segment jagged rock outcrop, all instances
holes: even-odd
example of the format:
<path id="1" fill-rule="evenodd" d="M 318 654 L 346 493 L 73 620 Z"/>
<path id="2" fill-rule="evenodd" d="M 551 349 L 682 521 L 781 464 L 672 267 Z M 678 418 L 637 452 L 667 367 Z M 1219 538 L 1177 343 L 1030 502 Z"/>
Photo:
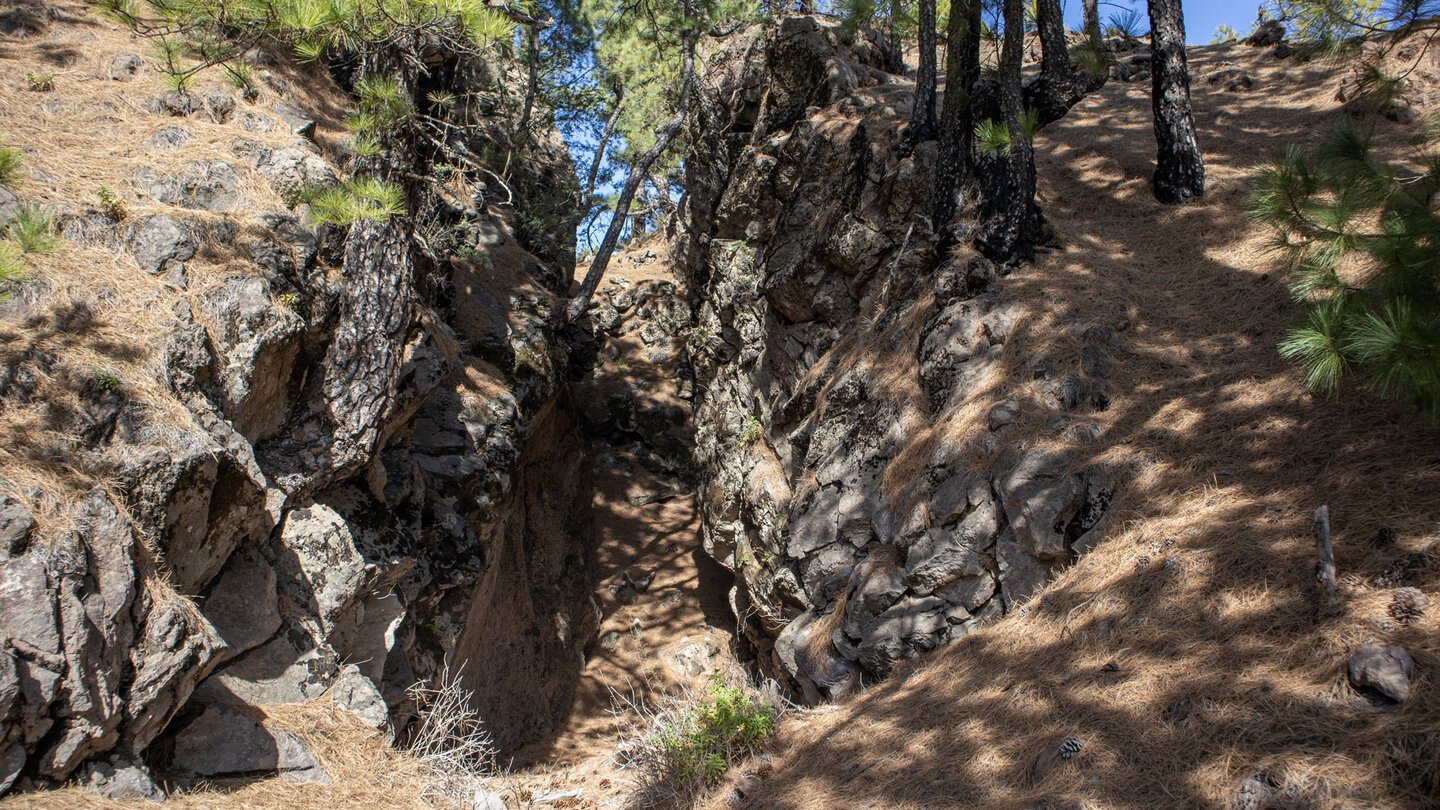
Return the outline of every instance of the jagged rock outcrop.
<path id="1" fill-rule="evenodd" d="M 707 61 L 715 85 L 702 96 L 695 141 L 709 143 L 687 162 L 687 189 L 673 257 L 688 281 L 695 312 L 688 346 L 696 380 L 695 426 L 705 549 L 736 574 L 731 606 L 762 668 L 791 682 L 810 700 L 849 694 L 864 680 L 885 675 L 896 661 L 952 641 L 1021 603 L 1099 537 L 1118 478 L 1102 466 L 1075 469 L 1066 453 L 1009 439 L 1023 407 L 1009 392 L 1029 385 L 1062 429 L 1071 416 L 1107 405 L 1104 378 L 1120 344 L 1115 330 L 1076 323 L 1083 357 L 1035 357 L 1017 376 L 1005 350 L 1025 304 L 1008 293 L 999 268 L 965 250 L 942 251 L 927 216 L 936 144 L 901 149 L 908 88 L 886 73 L 873 44 L 847 48 L 837 30 L 807 18 L 791 18 L 768 30 L 726 41 Z M 978 423 L 979 433 L 947 433 L 946 426 Z"/>
<path id="2" fill-rule="evenodd" d="M 132 167 L 132 192 L 165 205 L 132 217 L 80 206 L 60 210 L 60 228 L 74 246 L 113 252 L 117 262 L 187 295 L 156 295 L 151 304 L 174 322 L 165 345 L 126 347 L 138 356 L 153 350 L 153 370 L 174 408 L 161 419 L 120 380 L 73 380 L 75 405 L 54 409 L 53 423 L 74 445 L 68 464 L 113 485 L 91 489 L 75 507 L 39 514 L 49 493 L 6 480 L 0 519 L 0 792 L 76 777 L 114 796 L 155 796 L 151 773 L 217 779 L 274 774 L 324 781 L 326 775 L 298 738 L 264 726 L 252 707 L 329 696 L 377 728 L 396 734 L 413 715 L 407 689 L 446 670 L 461 671 L 498 746 L 506 752 L 539 737 L 565 715 L 598 619 L 591 598 L 590 468 L 568 382 L 583 371 L 584 353 L 565 346 L 554 319 L 575 247 L 564 215 L 542 245 L 517 234 L 515 209 L 575 185 L 567 154 L 548 139 L 517 164 L 506 197 L 484 190 L 425 221 L 464 241 L 466 260 L 414 251 L 405 230 L 391 223 L 309 227 L 290 210 L 250 210 L 237 204 L 247 183 L 277 191 L 335 180 L 341 159 L 312 143 L 316 118 L 282 104 L 210 91 L 155 100 L 156 118 L 195 116 L 235 131 L 224 139 L 236 161 L 189 160 L 190 131 L 167 126 L 179 171 Z M 11 342 L 0 356 L 0 408 L 42 405 L 64 359 Z M 476 123 L 487 139 L 509 132 L 497 104 Z M 144 61 L 124 54 L 115 79 L 137 88 Z M 6 316 L 44 311 L 44 289 L 27 293 Z M 226 271 L 194 285 L 187 271 L 219 257 Z M 91 314 L 80 310 L 55 328 L 80 329 Z M 550 211 L 534 210 L 524 226 L 537 234 Z"/>

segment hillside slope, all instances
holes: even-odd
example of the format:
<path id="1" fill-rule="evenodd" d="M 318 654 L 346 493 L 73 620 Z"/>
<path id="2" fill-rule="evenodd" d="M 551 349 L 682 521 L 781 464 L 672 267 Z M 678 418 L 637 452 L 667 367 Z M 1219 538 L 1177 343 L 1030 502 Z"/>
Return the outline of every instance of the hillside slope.
<path id="1" fill-rule="evenodd" d="M 1274 349 L 1294 310 L 1261 228 L 1244 218 L 1248 176 L 1267 150 L 1305 141 L 1339 117 L 1333 71 L 1272 59 L 1267 52 L 1234 45 L 1192 50 L 1196 120 L 1210 180 L 1204 201 L 1183 207 L 1158 206 L 1146 188 L 1153 156 L 1147 83 L 1112 83 L 1037 140 L 1041 201 L 1060 246 L 1005 281 L 1025 308 L 1004 350 L 1015 367 L 1066 339 L 1067 321 L 1114 325 L 1124 339 L 1109 380 L 1110 406 L 1085 418 L 1095 429 L 1048 431 L 1034 389 L 1020 393 L 1020 417 L 1009 439 L 1065 449 L 1077 466 L 1104 460 L 1134 473 L 1112 507 L 1110 536 L 1016 612 L 933 655 L 897 666 L 890 679 L 854 700 L 793 719 L 783 727 L 773 758 L 728 782 L 710 807 L 881 808 L 1433 807 L 1440 792 L 1440 630 L 1434 610 L 1410 627 L 1395 622 L 1386 610 L 1402 584 L 1440 597 L 1440 439 L 1412 413 L 1351 392 L 1340 402 L 1310 396 Z M 1346 659 L 1369 639 L 1406 646 L 1416 661 L 1412 692 L 1400 708 L 1384 713 L 1346 686 Z M 1345 615 L 1317 622 L 1311 513 L 1326 503 L 1332 517 Z M 1393 157 L 1411 156 L 1416 131 L 1381 120 L 1378 133 Z M 1248 71 L 1254 86 L 1235 93 L 1206 78 L 1233 67 Z M 1053 769 L 1043 764 L 1068 737 L 1080 741 L 1079 754 Z M 963 440 L 985 425 L 973 426 L 936 425 L 934 441 Z M 993 391 L 972 396 L 981 416 Z"/>

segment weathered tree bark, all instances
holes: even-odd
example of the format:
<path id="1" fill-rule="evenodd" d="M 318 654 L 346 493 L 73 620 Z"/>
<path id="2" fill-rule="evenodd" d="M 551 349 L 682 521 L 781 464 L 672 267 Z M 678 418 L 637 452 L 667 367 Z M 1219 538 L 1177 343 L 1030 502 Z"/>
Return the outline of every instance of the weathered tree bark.
<path id="1" fill-rule="evenodd" d="M 1152 102 L 1154 129 L 1157 145 L 1157 163 L 1153 179 L 1153 190 L 1156 198 L 1163 203 L 1182 203 L 1204 194 L 1204 164 L 1196 140 L 1191 103 L 1183 17 L 1180 0 L 1149 0 L 1152 52 Z"/>
<path id="2" fill-rule="evenodd" d="M 372 454 L 385 416 L 392 402 L 400 374 L 404 344 L 412 319 L 410 233 L 408 217 L 397 217 L 385 222 L 363 221 L 351 225 L 342 270 L 341 291 L 334 337 L 324 359 L 323 395 L 333 424 L 325 478 L 335 479 L 361 466 Z"/>
<path id="3" fill-rule="evenodd" d="M 919 143 L 935 137 L 937 123 L 935 114 L 936 72 L 936 57 L 935 0 L 919 0 L 918 6 L 919 44 L 919 60 L 912 116 L 911 138 L 913 143 Z"/>
<path id="4" fill-rule="evenodd" d="M 1102 38 L 1102 34 L 1098 8 L 1098 0 L 1082 0 L 1082 9 L 1083 31 L 1087 38 L 1093 43 L 1099 43 Z"/>
<path id="5" fill-rule="evenodd" d="M 979 52 L 982 0 L 956 0 L 952 4 L 947 29 L 946 86 L 939 126 L 939 147 L 938 164 L 932 191 L 932 209 L 935 228 L 949 239 L 951 220 L 960 209 L 965 185 L 971 176 L 974 122 L 972 100 L 972 91 L 980 71 Z"/>
<path id="6" fill-rule="evenodd" d="M 603 277 L 625 224 L 630 206 L 638 189 L 648 176 L 652 166 L 661 153 L 668 147 L 685 123 L 694 90 L 694 46 L 696 33 L 693 29 L 682 33 L 683 45 L 681 88 L 676 114 L 657 134 L 654 144 L 633 163 L 619 197 L 610 223 L 575 296 L 567 305 L 564 315 L 567 322 L 575 320 L 583 313 Z M 684 6 L 687 22 L 691 16 L 691 3 L 687 0 Z"/>
<path id="7" fill-rule="evenodd" d="M 529 70 L 527 87 L 521 114 L 516 126 L 516 133 L 523 137 L 529 123 L 538 89 L 540 66 L 540 56 L 538 46 L 539 25 L 530 25 L 528 37 L 529 51 Z"/>
<path id="8" fill-rule="evenodd" d="M 1312 530 L 1316 540 L 1317 551 L 1316 578 L 1320 593 L 1320 608 L 1317 616 L 1322 619 L 1340 614 L 1340 607 L 1337 595 L 1336 569 L 1330 532 L 1328 505 L 1321 505 L 1314 514 Z"/>
<path id="9" fill-rule="evenodd" d="M 1033 146 L 1022 122 L 1024 110 L 1024 96 L 1022 92 L 1022 69 L 1024 50 L 1024 0 L 1003 0 L 1004 30 L 999 75 L 1001 109 L 1010 137 L 1006 165 L 1007 188 L 999 192 L 1004 198 L 996 201 L 1001 221 L 991 236 L 993 252 L 1002 259 L 1027 258 L 1034 241 L 1030 210 L 1035 192 L 1035 171 Z"/>

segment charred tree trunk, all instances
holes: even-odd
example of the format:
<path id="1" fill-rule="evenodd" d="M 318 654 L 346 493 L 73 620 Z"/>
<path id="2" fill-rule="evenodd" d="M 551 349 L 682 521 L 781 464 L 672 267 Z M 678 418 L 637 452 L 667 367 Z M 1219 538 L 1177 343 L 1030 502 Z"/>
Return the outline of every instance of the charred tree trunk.
<path id="1" fill-rule="evenodd" d="M 567 305 L 564 316 L 567 321 L 573 321 L 583 313 L 603 277 L 625 224 L 630 206 L 639 187 L 646 179 L 656 159 L 667 148 L 684 125 L 695 90 L 694 57 L 696 31 L 688 30 L 682 34 L 683 44 L 681 87 L 678 106 L 674 117 L 658 132 L 654 143 L 632 166 L 617 202 L 611 221 L 574 298 Z M 686 0 L 684 7 L 687 25 L 692 15 L 691 3 Z"/>
<path id="2" fill-rule="evenodd" d="M 951 238 L 951 221 L 961 207 L 965 185 L 971 177 L 974 122 L 972 99 L 973 88 L 980 74 L 979 52 L 982 0 L 956 0 L 952 4 L 947 29 L 946 86 L 939 128 L 939 148 L 938 165 L 932 193 L 934 225 L 947 241 Z"/>
<path id="3" fill-rule="evenodd" d="M 1003 0 L 1004 29 L 999 74 L 999 94 L 1001 110 L 1009 135 L 1009 149 L 1005 157 L 1004 186 L 992 190 L 994 211 L 997 216 L 988 237 L 992 256 L 1003 261 L 1030 258 L 1034 240 L 1031 211 L 1035 189 L 1034 150 L 1022 120 L 1025 104 L 1022 83 L 1022 69 L 1024 50 L 1024 0 Z"/>
<path id="4" fill-rule="evenodd" d="M 1191 103 L 1183 17 L 1180 0 L 1150 0 L 1148 5 L 1151 24 L 1152 58 L 1152 100 L 1154 131 L 1157 143 L 1157 163 L 1153 179 L 1153 190 L 1156 198 L 1163 203 L 1181 203 L 1204 195 L 1204 164 L 1196 140 Z"/>
<path id="5" fill-rule="evenodd" d="M 1086 37 L 1093 43 L 1100 43 L 1102 36 L 1098 7 L 1098 0 L 1082 0 L 1082 9 L 1083 31 Z"/>
<path id="6" fill-rule="evenodd" d="M 935 0 L 918 0 L 918 26 L 919 60 L 913 109 L 911 139 L 914 144 L 934 138 L 936 129 L 935 101 L 936 83 L 936 57 Z"/>
<path id="7" fill-rule="evenodd" d="M 905 71 L 904 52 L 904 43 L 900 28 L 902 8 L 901 0 L 889 0 L 889 14 L 887 24 L 888 62 L 886 68 L 888 72 L 897 75 L 904 75 Z"/>

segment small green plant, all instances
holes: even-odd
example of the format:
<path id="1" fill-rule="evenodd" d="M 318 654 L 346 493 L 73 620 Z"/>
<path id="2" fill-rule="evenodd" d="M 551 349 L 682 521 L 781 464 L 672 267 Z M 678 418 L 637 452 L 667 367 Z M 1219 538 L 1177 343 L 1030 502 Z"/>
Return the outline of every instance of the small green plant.
<path id="1" fill-rule="evenodd" d="M 0 130 L 0 184 L 8 184 L 17 179 L 22 160 L 19 150 L 12 147 L 5 147 L 5 133 Z"/>
<path id="2" fill-rule="evenodd" d="M 1008 155 L 1011 146 L 1010 131 L 1004 122 L 993 119 L 986 119 L 977 125 L 975 131 L 975 139 L 977 147 L 984 153 L 994 156 Z"/>
<path id="3" fill-rule="evenodd" d="M 238 61 L 225 64 L 223 71 L 226 82 L 236 89 L 246 100 L 253 101 L 259 97 L 259 86 L 253 68 L 248 64 Z"/>
<path id="4" fill-rule="evenodd" d="M 106 186 L 102 185 L 96 189 L 95 194 L 102 208 L 110 219 L 117 223 L 124 220 L 128 213 L 123 199 L 109 190 Z"/>
<path id="5" fill-rule="evenodd" d="M 1073 47 L 1070 53 L 1072 61 L 1078 69 L 1092 77 L 1099 77 L 1107 72 L 1112 62 L 1111 54 L 1099 43 L 1087 39 Z"/>
<path id="6" fill-rule="evenodd" d="M 299 297 L 297 293 L 292 292 L 288 292 L 276 296 L 276 302 L 285 308 L 294 311 L 299 302 Z"/>
<path id="7" fill-rule="evenodd" d="M 645 720 L 616 751 L 623 766 L 638 772 L 639 794 L 634 798 L 639 806 L 689 806 L 703 791 L 717 784 L 729 769 L 745 757 L 753 755 L 774 731 L 780 712 L 777 706 L 742 686 L 729 684 L 716 672 L 701 694 L 688 693 L 662 701 L 658 710 L 644 705 L 629 705 Z"/>
<path id="8" fill-rule="evenodd" d="M 63 239 L 54 232 L 54 218 L 51 212 L 33 204 L 25 204 L 17 207 L 5 229 L 5 237 L 24 253 L 47 254 L 55 252 L 63 245 Z"/>
<path id="9" fill-rule="evenodd" d="M 1235 28 L 1225 24 L 1221 24 L 1215 30 L 1210 44 L 1214 45 L 1230 43 L 1238 41 L 1240 37 Z"/>
<path id="10" fill-rule="evenodd" d="M 22 251 L 11 242 L 0 240 L 0 284 L 6 285 L 25 281 L 29 275 L 29 270 L 23 259 Z M 8 291 L 0 292 L 0 303 L 9 298 Z"/>
<path id="11" fill-rule="evenodd" d="M 1129 8 L 1122 12 L 1117 12 L 1110 15 L 1105 32 L 1107 36 L 1117 37 L 1130 41 L 1135 41 L 1148 32 L 1144 12 L 1139 8 Z"/>
<path id="12" fill-rule="evenodd" d="M 775 713 L 771 707 L 738 687 L 725 684 L 717 673 L 706 687 L 705 697 L 661 733 L 661 748 L 683 785 L 715 785 L 732 763 L 752 752 L 773 732 Z"/>
<path id="13" fill-rule="evenodd" d="M 54 76 L 53 72 L 49 72 L 37 73 L 27 69 L 24 74 L 29 90 L 36 92 L 51 92 L 54 88 Z"/>
<path id="14" fill-rule="evenodd" d="M 115 373 L 101 369 L 92 369 L 91 377 L 96 386 L 106 391 L 115 391 L 119 390 L 122 384 L 121 378 Z"/>
<path id="15" fill-rule="evenodd" d="M 753 416 L 746 416 L 742 429 L 737 438 L 737 446 L 742 447 L 748 446 L 753 444 L 759 440 L 762 434 L 762 427 L 760 421 Z"/>

